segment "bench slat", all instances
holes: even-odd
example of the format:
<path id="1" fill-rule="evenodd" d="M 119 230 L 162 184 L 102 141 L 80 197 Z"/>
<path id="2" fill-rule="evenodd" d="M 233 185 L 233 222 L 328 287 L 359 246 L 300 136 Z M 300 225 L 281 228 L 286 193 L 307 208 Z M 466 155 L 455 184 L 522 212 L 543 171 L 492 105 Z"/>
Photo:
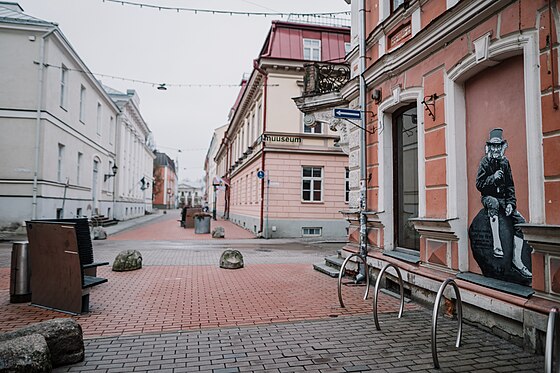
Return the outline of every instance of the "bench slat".
<path id="1" fill-rule="evenodd" d="M 82 288 L 86 288 L 95 286 L 104 283 L 109 281 L 105 278 L 96 277 L 84 275 L 83 283 Z"/>
<path id="2" fill-rule="evenodd" d="M 84 269 L 91 268 L 96 268 L 94 267 L 109 265 L 109 262 L 98 262 L 94 263 L 86 264 L 82 265 L 83 270 Z"/>

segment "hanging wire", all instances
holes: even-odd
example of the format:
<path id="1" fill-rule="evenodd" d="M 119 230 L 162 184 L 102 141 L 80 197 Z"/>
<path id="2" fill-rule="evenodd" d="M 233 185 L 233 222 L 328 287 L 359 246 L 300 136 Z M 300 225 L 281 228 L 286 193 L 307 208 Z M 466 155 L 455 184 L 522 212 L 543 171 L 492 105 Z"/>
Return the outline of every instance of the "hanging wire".
<path id="1" fill-rule="evenodd" d="M 103 0 L 103 2 L 109 2 L 123 5 L 139 7 L 140 8 L 147 8 L 156 9 L 160 11 L 164 10 L 165 11 L 188 12 L 196 14 L 201 13 L 214 14 L 236 15 L 257 16 L 261 16 L 265 17 L 269 16 L 290 17 L 300 17 L 323 16 L 351 15 L 350 11 L 325 12 L 309 13 L 272 12 L 261 12 L 239 11 L 221 10 L 203 9 L 180 7 L 173 7 L 142 3 L 133 1 L 119 0 Z"/>
<path id="2" fill-rule="evenodd" d="M 95 76 L 131 82 L 135 83 L 151 85 L 153 87 L 155 87 L 161 90 L 165 90 L 169 87 L 208 88 L 225 88 L 229 87 L 234 88 L 238 88 L 242 85 L 238 84 L 216 83 L 158 83 L 149 81 L 134 79 L 111 75 L 104 74 L 88 71 L 83 70 L 64 67 L 65 70 L 78 72 L 93 75 Z M 44 66 L 59 69 L 63 69 L 63 67 L 46 63 L 45 62 Z M 268 84 L 267 87 L 271 87 L 279 86 L 279 84 Z"/>

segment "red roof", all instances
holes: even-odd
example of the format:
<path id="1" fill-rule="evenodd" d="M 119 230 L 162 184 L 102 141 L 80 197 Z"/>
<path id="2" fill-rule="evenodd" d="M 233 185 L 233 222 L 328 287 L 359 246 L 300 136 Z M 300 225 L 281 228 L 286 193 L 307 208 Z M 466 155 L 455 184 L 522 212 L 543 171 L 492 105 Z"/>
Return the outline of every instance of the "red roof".
<path id="1" fill-rule="evenodd" d="M 350 29 L 346 27 L 338 27 L 296 23 L 279 21 L 273 21 L 272 26 L 261 52 L 260 57 L 283 59 L 303 60 L 303 39 L 316 39 L 321 40 L 321 61 L 342 62 L 345 56 L 345 43 L 350 43 Z"/>

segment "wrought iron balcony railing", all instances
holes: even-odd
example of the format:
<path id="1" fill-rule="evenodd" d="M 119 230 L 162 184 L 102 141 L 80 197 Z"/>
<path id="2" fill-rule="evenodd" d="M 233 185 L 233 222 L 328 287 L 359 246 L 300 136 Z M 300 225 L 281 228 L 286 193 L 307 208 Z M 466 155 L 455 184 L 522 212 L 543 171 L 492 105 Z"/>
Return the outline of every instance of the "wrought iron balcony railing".
<path id="1" fill-rule="evenodd" d="M 317 63 L 313 63 L 304 65 L 305 74 L 304 77 L 304 85 L 303 96 L 309 96 L 333 92 L 339 91 L 342 86 L 350 79 L 350 69 L 348 64 L 336 63 Z"/>

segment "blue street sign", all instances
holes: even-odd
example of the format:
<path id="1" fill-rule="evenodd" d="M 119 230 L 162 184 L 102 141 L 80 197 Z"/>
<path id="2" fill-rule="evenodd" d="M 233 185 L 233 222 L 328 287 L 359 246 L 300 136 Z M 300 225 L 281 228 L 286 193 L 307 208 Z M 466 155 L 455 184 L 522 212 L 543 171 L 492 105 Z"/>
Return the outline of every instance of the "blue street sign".
<path id="1" fill-rule="evenodd" d="M 260 179 L 264 179 L 265 175 L 265 171 L 261 170 L 257 172 L 257 177 Z"/>
<path id="2" fill-rule="evenodd" d="M 335 118 L 350 119 L 359 119 L 361 118 L 361 114 L 360 110 L 355 110 L 343 108 L 334 108 L 333 111 L 333 115 Z"/>

